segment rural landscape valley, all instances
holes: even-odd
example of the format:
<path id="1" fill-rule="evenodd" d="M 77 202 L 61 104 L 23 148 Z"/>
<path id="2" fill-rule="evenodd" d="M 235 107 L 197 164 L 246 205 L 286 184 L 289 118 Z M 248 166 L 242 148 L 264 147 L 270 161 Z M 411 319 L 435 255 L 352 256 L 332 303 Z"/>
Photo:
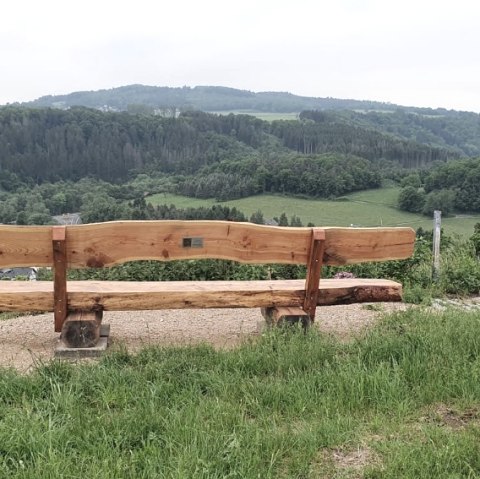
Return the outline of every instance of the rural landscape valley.
<path id="1" fill-rule="evenodd" d="M 101 223 L 125 220 L 214 220 L 292 228 L 342 226 L 361 233 L 364 228 L 391 227 L 412 228 L 413 252 L 395 260 L 346 264 L 331 259 L 322 267 L 320 283 L 338 278 L 391 280 L 403 286 L 403 301 L 319 306 L 313 327 L 266 327 L 260 308 L 106 311 L 104 321 L 112 325 L 110 347 L 99 359 L 70 361 L 53 359 L 58 336 L 53 333 L 53 314 L 0 312 L 0 478 L 360 478 L 480 477 L 480 114 L 463 111 L 402 106 L 383 102 L 306 97 L 276 92 L 257 93 L 225 87 L 160 87 L 132 85 L 110 89 L 56 95 L 0 106 L 0 226 L 12 231 L 19 227 Z M 166 248 L 160 261 L 108 262 L 104 255 L 67 270 L 65 280 L 126 282 L 289 281 L 310 278 L 309 263 L 251 264 L 211 258 L 172 261 Z M 439 269 L 433 271 L 433 211 L 443 211 Z M 34 269 L 37 281 L 58 281 L 51 268 Z M 203 246 L 203 237 L 184 238 L 183 248 Z M 0 261 L 6 261 L 8 241 L 0 238 Z M 6 281 L 12 278 L 14 267 L 1 267 Z M 32 251 L 43 259 L 40 239 Z M 23 269 L 14 280 L 28 280 Z M 87 246 L 73 253 L 89 255 Z"/>

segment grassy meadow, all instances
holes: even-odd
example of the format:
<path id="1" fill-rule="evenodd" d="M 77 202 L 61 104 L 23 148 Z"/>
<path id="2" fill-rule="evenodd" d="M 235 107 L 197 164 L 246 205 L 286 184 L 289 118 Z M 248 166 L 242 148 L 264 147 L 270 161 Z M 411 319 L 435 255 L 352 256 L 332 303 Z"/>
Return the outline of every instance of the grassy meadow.
<path id="1" fill-rule="evenodd" d="M 241 114 L 254 116 L 260 119 L 265 121 L 286 120 L 297 120 L 299 116 L 299 112 L 293 112 L 289 113 L 285 112 L 263 112 L 248 110 L 233 110 L 231 111 L 224 111 L 210 112 L 222 115 L 227 115 L 231 113 L 237 115 L 241 115 Z"/>
<path id="2" fill-rule="evenodd" d="M 222 205 L 235 207 L 249 216 L 255 211 L 260 210 L 264 213 L 265 218 L 271 218 L 285 212 L 289 217 L 294 214 L 300 217 L 305 225 L 310 222 L 318 226 L 348 226 L 352 225 L 368 227 L 379 226 L 409 226 L 415 229 L 421 227 L 430 231 L 433 226 L 433 221 L 422 215 L 405 212 L 395 207 L 400 188 L 382 188 L 354 193 L 342 197 L 342 201 L 334 201 L 296 198 L 272 195 L 262 195 L 224 202 Z M 209 206 L 218 203 L 213 199 L 206 200 L 163 193 L 149 196 L 146 200 L 154 205 L 161 204 L 174 204 L 179 208 Z M 447 234 L 458 234 L 465 237 L 472 236 L 475 223 L 480 222 L 480 216 L 472 217 L 462 216 L 442 219 L 442 226 Z"/>
<path id="3" fill-rule="evenodd" d="M 436 314 L 417 307 L 388 317 L 360 338 L 345 342 L 313 331 L 283 330 L 268 331 L 256 341 L 232 350 L 216 350 L 207 346 L 176 348 L 149 348 L 133 356 L 118 348 L 96 363 L 73 364 L 59 361 L 40 366 L 28 376 L 0 369 L 0 478 L 221 478 L 429 478 L 480 478 L 480 314 L 452 310 Z"/>

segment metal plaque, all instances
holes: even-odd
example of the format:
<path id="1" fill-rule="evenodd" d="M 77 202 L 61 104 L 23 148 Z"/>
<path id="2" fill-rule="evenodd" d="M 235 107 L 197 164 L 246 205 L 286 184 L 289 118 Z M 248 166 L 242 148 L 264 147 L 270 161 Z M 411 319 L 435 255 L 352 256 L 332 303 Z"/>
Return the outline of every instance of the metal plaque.
<path id="1" fill-rule="evenodd" d="M 203 238 L 201 237 L 184 237 L 182 241 L 182 244 L 183 248 L 203 248 Z"/>

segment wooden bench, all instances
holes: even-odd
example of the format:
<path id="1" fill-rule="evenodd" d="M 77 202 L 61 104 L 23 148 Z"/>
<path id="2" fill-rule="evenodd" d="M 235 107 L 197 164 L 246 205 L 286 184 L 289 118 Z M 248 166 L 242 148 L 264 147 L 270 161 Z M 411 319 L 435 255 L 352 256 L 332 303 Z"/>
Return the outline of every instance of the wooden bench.
<path id="1" fill-rule="evenodd" d="M 95 224 L 64 226 L 0 226 L 0 268 L 26 266 L 53 267 L 55 281 L 0 281 L 0 311 L 54 311 L 54 331 L 61 332 L 63 340 L 72 347 L 88 347 L 94 345 L 98 339 L 103 311 L 193 308 L 263 308 L 268 317 L 278 321 L 287 316 L 296 316 L 314 320 L 317 306 L 361 302 L 401 300 L 402 286 L 397 282 L 378 279 L 320 279 L 322 265 L 345 265 L 358 262 L 406 259 L 413 254 L 415 234 L 411 228 L 294 228 L 216 221 L 122 221 Z M 113 281 L 67 281 L 67 268 L 102 268 L 137 260 L 181 260 L 202 258 L 231 260 L 255 264 L 301 264 L 307 267 L 306 280 L 129 282 Z"/>

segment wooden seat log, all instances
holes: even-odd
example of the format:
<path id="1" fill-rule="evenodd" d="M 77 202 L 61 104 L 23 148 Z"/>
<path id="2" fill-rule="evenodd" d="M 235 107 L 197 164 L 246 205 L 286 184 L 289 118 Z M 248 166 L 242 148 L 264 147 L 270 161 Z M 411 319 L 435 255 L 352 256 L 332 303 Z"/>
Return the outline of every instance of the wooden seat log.
<path id="1" fill-rule="evenodd" d="M 54 282 L 0 282 L 0 311 L 54 311 L 55 332 L 62 332 L 62 338 L 76 347 L 87 347 L 97 340 L 103 311 L 125 310 L 199 308 L 269 308 L 269 314 L 276 318 L 285 317 L 285 308 L 295 308 L 295 316 L 307 316 L 313 322 L 317 306 L 372 301 L 397 301 L 401 299 L 402 285 L 393 281 L 374 279 L 320 279 L 322 265 L 343 265 L 361 262 L 406 259 L 413 253 L 415 234 L 411 228 L 290 228 L 217 221 L 122 221 L 95 224 L 62 226 L 14 226 L 0 225 L 0 267 L 40 266 L 54 268 Z M 101 268 L 136 260 L 154 260 L 165 261 L 203 258 L 224 259 L 253 264 L 302 264 L 307 266 L 306 280 L 150 282 L 66 281 L 68 268 Z"/>

